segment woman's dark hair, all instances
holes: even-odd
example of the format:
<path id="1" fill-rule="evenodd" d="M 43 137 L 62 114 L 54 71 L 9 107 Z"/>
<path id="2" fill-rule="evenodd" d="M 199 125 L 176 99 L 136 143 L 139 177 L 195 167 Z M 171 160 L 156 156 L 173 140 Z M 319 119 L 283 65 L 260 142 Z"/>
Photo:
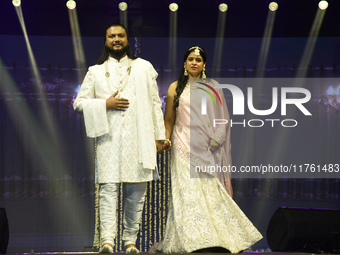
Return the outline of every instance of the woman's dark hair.
<path id="1" fill-rule="evenodd" d="M 179 100 L 182 93 L 188 81 L 188 77 L 190 76 L 185 76 L 184 73 L 184 64 L 179 73 L 179 76 L 176 91 L 176 95 L 174 98 L 174 111 L 179 105 Z M 197 46 L 198 47 L 200 55 L 203 59 L 204 65 L 206 62 L 206 60 L 207 58 L 205 50 L 200 46 L 197 45 L 191 46 L 187 51 L 184 56 L 184 61 L 185 63 L 190 53 L 196 50 Z"/>
<path id="2" fill-rule="evenodd" d="M 102 64 L 108 59 L 109 55 L 109 53 L 106 47 L 105 46 L 107 31 L 109 28 L 113 27 L 117 27 L 117 26 L 121 27 L 125 30 L 127 37 L 128 43 L 127 56 L 132 59 L 136 59 L 136 58 L 133 54 L 131 50 L 129 40 L 129 36 L 127 30 L 124 25 L 123 25 L 119 23 L 113 23 L 106 27 L 104 37 L 104 44 L 101 56 L 99 60 L 98 59 L 97 64 Z"/>

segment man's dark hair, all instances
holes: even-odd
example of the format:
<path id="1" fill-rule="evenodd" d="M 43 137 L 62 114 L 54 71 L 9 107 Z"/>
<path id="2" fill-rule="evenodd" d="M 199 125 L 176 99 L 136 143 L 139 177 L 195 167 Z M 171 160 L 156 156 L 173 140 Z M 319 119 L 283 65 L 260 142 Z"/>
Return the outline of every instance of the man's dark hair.
<path id="1" fill-rule="evenodd" d="M 129 40 L 129 36 L 127 30 L 124 25 L 123 25 L 119 23 L 113 23 L 106 27 L 104 37 L 104 44 L 101 56 L 99 60 L 98 59 L 97 64 L 102 64 L 107 60 L 109 56 L 109 52 L 107 48 L 105 46 L 107 31 L 109 28 L 113 27 L 117 27 L 117 26 L 121 27 L 125 30 L 127 37 L 128 42 L 127 51 L 127 56 L 132 59 L 136 59 L 136 58 L 133 54 L 131 50 Z"/>

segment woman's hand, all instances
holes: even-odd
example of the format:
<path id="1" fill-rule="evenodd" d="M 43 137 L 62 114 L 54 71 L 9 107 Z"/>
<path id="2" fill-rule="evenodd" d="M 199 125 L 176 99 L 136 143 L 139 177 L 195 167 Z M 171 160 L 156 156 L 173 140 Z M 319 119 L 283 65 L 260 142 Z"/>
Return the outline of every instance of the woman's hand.
<path id="1" fill-rule="evenodd" d="M 171 149 L 171 140 L 170 139 L 166 139 L 164 142 L 163 146 L 164 150 L 167 150 Z"/>
<path id="2" fill-rule="evenodd" d="M 209 149 L 211 152 L 215 152 L 220 146 L 215 140 L 211 138 L 209 142 Z"/>

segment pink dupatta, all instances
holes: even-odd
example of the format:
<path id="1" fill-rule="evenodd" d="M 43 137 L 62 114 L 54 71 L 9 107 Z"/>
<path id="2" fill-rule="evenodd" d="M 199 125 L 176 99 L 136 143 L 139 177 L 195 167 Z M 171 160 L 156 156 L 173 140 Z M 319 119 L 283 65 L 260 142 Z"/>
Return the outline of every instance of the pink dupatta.
<path id="1" fill-rule="evenodd" d="M 179 106 L 176 112 L 176 120 L 173 132 L 173 137 L 174 147 L 177 153 L 188 162 L 190 163 L 190 174 L 192 178 L 201 178 L 214 177 L 218 179 L 232 198 L 233 194 L 231 183 L 231 162 L 230 127 L 230 118 L 227 106 L 222 89 L 215 89 L 214 86 L 215 81 L 211 80 L 207 80 L 201 84 L 197 83 L 186 88 L 183 92 L 180 99 Z M 217 150 L 213 152 L 209 150 L 209 143 L 210 139 L 214 139 L 220 146 Z M 206 109 L 206 115 L 202 114 L 202 95 L 206 97 L 207 106 Z M 226 124 L 213 124 L 216 119 L 223 120 L 218 122 Z M 215 98 L 215 102 L 207 92 L 208 91 Z"/>

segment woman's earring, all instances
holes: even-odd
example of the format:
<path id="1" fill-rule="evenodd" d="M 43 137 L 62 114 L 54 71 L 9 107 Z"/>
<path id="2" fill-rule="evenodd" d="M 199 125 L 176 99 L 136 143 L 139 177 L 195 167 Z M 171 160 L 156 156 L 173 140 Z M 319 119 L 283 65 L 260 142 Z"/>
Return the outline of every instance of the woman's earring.
<path id="1" fill-rule="evenodd" d="M 204 66 L 202 73 L 202 78 L 205 79 L 206 77 L 205 71 L 205 67 Z"/>
<path id="2" fill-rule="evenodd" d="M 184 75 L 187 76 L 188 76 L 188 73 L 186 68 L 184 64 Z"/>

